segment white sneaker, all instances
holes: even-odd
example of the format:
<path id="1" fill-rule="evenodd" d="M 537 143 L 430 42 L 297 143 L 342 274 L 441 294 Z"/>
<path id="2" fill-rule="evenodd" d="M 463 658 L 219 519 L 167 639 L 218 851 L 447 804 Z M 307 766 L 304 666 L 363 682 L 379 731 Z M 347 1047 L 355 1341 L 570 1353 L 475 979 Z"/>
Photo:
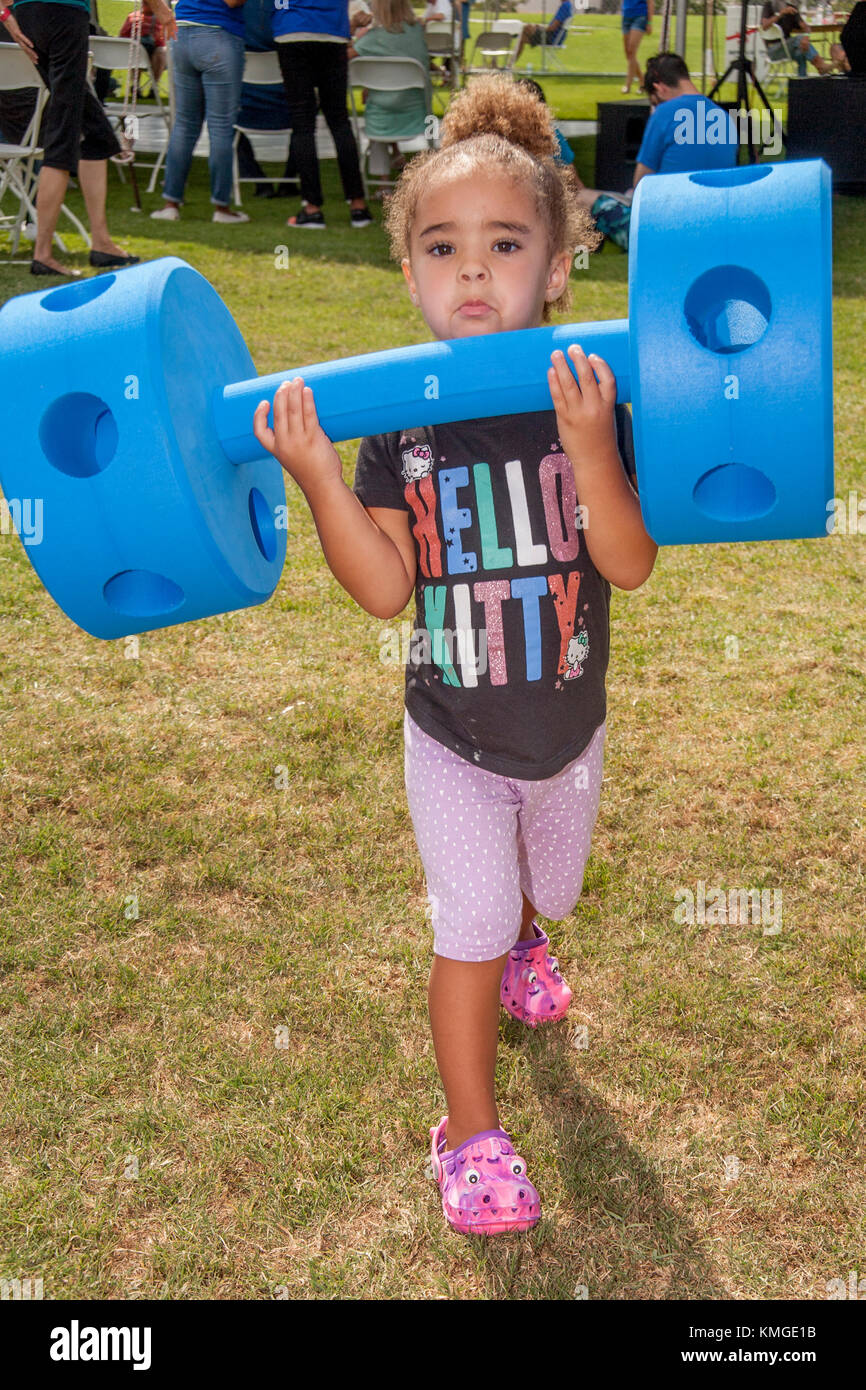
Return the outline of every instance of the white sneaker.
<path id="1" fill-rule="evenodd" d="M 224 210 L 216 209 L 213 214 L 212 221 L 215 223 L 224 223 L 228 224 L 239 223 L 245 223 L 250 220 L 249 216 L 245 213 L 241 211 Z"/>
<path id="2" fill-rule="evenodd" d="M 169 204 L 160 209 L 153 211 L 150 215 L 152 219 L 172 221 L 179 220 L 180 216 L 179 207 Z"/>

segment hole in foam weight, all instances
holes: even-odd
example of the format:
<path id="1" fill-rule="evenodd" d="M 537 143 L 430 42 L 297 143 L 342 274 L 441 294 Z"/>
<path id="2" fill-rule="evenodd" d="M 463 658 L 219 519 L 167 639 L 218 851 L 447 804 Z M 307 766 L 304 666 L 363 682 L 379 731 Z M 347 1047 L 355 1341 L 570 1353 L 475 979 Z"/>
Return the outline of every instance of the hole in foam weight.
<path id="1" fill-rule="evenodd" d="M 714 520 L 736 522 L 751 520 L 766 515 L 776 503 L 776 490 L 774 484 L 763 472 L 750 466 L 738 463 L 730 463 L 708 470 L 696 483 L 693 490 L 693 499 L 699 510 Z"/>
<path id="2" fill-rule="evenodd" d="M 277 549 L 275 525 L 273 515 L 264 496 L 260 490 L 254 487 L 250 491 L 248 502 L 250 521 L 254 537 L 259 550 L 266 561 L 271 562 L 275 559 Z"/>
<path id="3" fill-rule="evenodd" d="M 107 467 L 114 457 L 118 443 L 118 428 L 110 408 L 101 398 L 86 392 L 73 392 L 57 398 L 44 412 L 39 428 L 39 439 L 43 452 L 52 466 L 68 476 L 82 478 L 94 476 Z"/>
<path id="4" fill-rule="evenodd" d="M 121 614 L 133 617 L 155 617 L 173 611 L 183 603 L 185 597 L 183 589 L 171 579 L 156 572 L 140 569 L 119 572 L 103 585 L 103 596 L 110 607 Z"/>
<path id="5" fill-rule="evenodd" d="M 707 187 L 729 188 L 754 183 L 772 174 L 772 167 L 755 165 L 724 169 L 701 171 L 690 174 L 688 179 L 697 185 Z"/>
<path id="6" fill-rule="evenodd" d="M 107 291 L 115 281 L 116 276 L 111 274 L 93 277 L 80 283 L 66 286 L 49 291 L 42 297 L 41 307 L 52 312 L 61 312 L 77 308 L 93 301 Z"/>
<path id="7" fill-rule="evenodd" d="M 771 299 L 767 287 L 758 276 L 743 267 L 727 265 L 716 267 L 696 279 L 685 296 L 684 313 L 689 330 L 700 346 L 719 354 L 732 354 L 754 346 L 766 333 L 771 318 Z"/>

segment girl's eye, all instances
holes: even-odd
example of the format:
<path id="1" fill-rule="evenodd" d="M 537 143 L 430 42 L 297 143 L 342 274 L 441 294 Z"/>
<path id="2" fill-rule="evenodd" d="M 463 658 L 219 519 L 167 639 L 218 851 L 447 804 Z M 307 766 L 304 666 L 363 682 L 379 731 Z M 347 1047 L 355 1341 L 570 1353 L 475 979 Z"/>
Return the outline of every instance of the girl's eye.
<path id="1" fill-rule="evenodd" d="M 428 249 L 428 254 L 441 258 L 438 254 L 441 250 L 447 253 L 453 252 L 453 247 L 448 243 L 438 243 L 431 245 Z M 507 247 L 515 250 L 520 249 L 520 244 L 510 239 L 499 239 L 494 244 L 494 248 Z"/>

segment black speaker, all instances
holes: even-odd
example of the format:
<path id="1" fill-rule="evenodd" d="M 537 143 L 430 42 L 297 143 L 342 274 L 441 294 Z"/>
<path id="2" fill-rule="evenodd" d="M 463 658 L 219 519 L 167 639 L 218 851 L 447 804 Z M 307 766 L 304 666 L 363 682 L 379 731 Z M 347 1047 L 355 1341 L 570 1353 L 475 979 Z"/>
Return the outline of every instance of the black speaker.
<path id="1" fill-rule="evenodd" d="M 860 76 L 866 76 L 866 0 L 858 0 L 851 13 L 840 35 L 840 41 L 849 63 L 851 73 Z"/>
<path id="2" fill-rule="evenodd" d="M 620 102 L 598 102 L 598 117 L 595 171 L 595 188 L 621 193 L 631 189 L 637 155 L 650 114 L 650 102 Z"/>
<path id="3" fill-rule="evenodd" d="M 788 121 L 786 153 L 788 159 L 823 158 L 831 168 L 834 188 L 841 191 L 866 192 L 866 141 L 862 138 L 866 127 L 866 82 L 846 76 L 834 76 L 825 78 L 790 78 L 788 88 Z"/>

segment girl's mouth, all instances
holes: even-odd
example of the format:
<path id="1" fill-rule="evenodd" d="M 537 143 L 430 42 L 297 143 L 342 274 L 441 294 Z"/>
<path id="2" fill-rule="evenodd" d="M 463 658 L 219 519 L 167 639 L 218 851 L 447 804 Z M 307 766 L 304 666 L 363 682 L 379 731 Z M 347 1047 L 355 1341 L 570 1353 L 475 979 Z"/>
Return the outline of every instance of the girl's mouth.
<path id="1" fill-rule="evenodd" d="M 472 317 L 482 316 L 487 313 L 491 312 L 490 306 L 483 302 L 479 301 L 469 301 L 460 306 L 459 311 L 461 315 Z"/>

